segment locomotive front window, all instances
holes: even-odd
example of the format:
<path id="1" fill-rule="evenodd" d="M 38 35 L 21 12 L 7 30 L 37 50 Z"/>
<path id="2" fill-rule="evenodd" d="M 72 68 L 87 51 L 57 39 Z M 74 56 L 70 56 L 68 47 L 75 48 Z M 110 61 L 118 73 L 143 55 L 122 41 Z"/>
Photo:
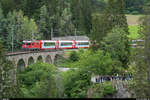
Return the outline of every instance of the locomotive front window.
<path id="1" fill-rule="evenodd" d="M 71 44 L 71 47 L 73 43 L 71 42 L 63 42 L 62 41 L 61 46 L 70 46 Z"/>
<path id="2" fill-rule="evenodd" d="M 87 42 L 79 42 L 78 45 L 89 45 L 89 43 Z"/>
<path id="3" fill-rule="evenodd" d="M 55 46 L 55 42 L 46 42 L 45 41 L 44 46 Z"/>
<path id="4" fill-rule="evenodd" d="M 30 45 L 32 43 L 26 43 L 26 45 Z"/>

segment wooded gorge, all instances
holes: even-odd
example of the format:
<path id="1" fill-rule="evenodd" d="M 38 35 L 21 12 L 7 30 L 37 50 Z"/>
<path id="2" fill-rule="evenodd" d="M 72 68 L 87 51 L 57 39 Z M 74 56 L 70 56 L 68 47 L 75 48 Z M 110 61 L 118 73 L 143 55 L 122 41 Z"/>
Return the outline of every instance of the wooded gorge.
<path id="1" fill-rule="evenodd" d="M 149 14 L 150 8 L 150 0 L 0 0 L 0 98 L 110 98 L 108 97 L 114 98 L 116 97 L 121 98 L 125 97 L 118 94 L 127 94 L 125 98 L 143 98 L 150 97 L 150 50 L 149 52 L 150 44 L 150 35 L 150 18 Z M 52 64 L 42 62 L 42 60 L 28 66 L 22 71 L 18 71 L 13 61 L 9 61 L 6 56 L 9 51 L 14 52 L 21 49 L 22 40 L 50 40 L 54 37 L 69 36 L 74 36 L 75 32 L 77 36 L 85 36 L 89 37 L 91 44 L 88 49 L 79 49 L 76 51 L 71 51 L 70 53 L 64 51 L 66 55 L 68 53 L 68 58 L 58 57 L 59 66 L 56 61 Z M 128 25 L 126 15 L 134 15 L 139 16 L 140 24 L 136 25 Z M 91 79 L 98 75 L 102 78 L 110 76 L 112 79 L 106 81 L 92 82 Z M 138 47 L 138 42 L 135 47 L 133 46 L 132 39 L 138 39 L 143 40 L 142 47 Z M 58 71 L 58 66 L 61 68 L 69 68 L 71 69 L 65 72 Z M 16 75 L 16 79 L 13 80 L 12 75 Z M 12 50 L 12 45 L 14 46 L 14 50 Z M 121 86 L 123 88 L 118 88 L 117 86 Z M 132 38 L 131 34 L 134 34 Z"/>

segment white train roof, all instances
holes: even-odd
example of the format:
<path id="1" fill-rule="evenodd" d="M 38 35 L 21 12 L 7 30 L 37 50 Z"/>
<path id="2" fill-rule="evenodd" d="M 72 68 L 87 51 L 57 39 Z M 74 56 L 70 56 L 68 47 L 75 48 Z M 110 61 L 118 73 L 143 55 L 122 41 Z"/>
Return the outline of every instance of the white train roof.
<path id="1" fill-rule="evenodd" d="M 87 40 L 78 40 L 75 42 L 90 42 Z"/>
<path id="2" fill-rule="evenodd" d="M 75 42 L 73 41 L 80 42 L 90 42 L 87 40 L 40 40 L 43 42 L 57 42 L 55 41 L 64 42 Z M 35 42 L 40 42 L 38 40 L 30 41 L 26 40 L 22 41 L 26 43 Z"/>
<path id="3" fill-rule="evenodd" d="M 57 42 L 54 40 L 40 40 L 43 42 Z"/>
<path id="4" fill-rule="evenodd" d="M 59 42 L 74 42 L 74 40 L 59 40 Z"/>
<path id="5" fill-rule="evenodd" d="M 29 43 L 33 41 L 29 41 L 25 40 L 23 42 Z"/>

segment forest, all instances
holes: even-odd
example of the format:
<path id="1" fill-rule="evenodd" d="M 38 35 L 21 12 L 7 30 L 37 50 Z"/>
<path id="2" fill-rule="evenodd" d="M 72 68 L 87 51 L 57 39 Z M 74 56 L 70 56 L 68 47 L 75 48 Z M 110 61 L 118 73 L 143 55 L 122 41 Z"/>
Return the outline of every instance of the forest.
<path id="1" fill-rule="evenodd" d="M 149 31 L 150 23 L 150 18 L 149 14 L 150 8 L 150 0 L 0 0 L 0 98 L 112 98 L 118 96 L 120 98 L 124 97 L 119 95 L 120 91 L 115 86 L 116 83 L 110 81 L 102 83 L 92 83 L 91 78 L 96 75 L 105 76 L 115 76 L 113 75 L 125 76 L 132 75 L 132 81 L 119 81 L 119 84 L 126 88 L 122 94 L 130 94 L 124 98 L 145 98 L 150 97 L 150 50 L 149 52 L 150 44 L 150 29 Z M 78 36 L 88 36 L 92 45 L 87 50 L 81 49 L 68 53 L 68 58 L 59 58 L 59 61 L 52 64 L 44 63 L 40 61 L 34 64 L 28 66 L 23 71 L 17 71 L 13 61 L 8 60 L 5 55 L 12 50 L 12 40 L 14 43 L 14 51 L 17 51 L 21 49 L 22 40 L 50 40 L 54 37 L 69 36 L 74 36 L 75 29 Z M 126 15 L 135 15 L 140 16 L 140 24 L 135 26 L 128 26 Z M 142 46 L 145 47 L 133 48 L 131 45 L 132 40 L 137 35 L 137 39 L 141 39 L 145 41 Z M 57 66 L 59 66 L 72 69 L 66 72 L 61 72 L 57 70 Z M 11 78 L 16 74 L 16 79 Z M 133 34 L 133 37 L 129 37 Z"/>
<path id="2" fill-rule="evenodd" d="M 85 35 L 89 36 L 92 26 L 92 18 L 96 13 L 101 14 L 105 12 L 104 10 L 108 1 L 109 0 L 35 0 L 0 0 L 0 26 L 1 28 L 0 33 L 0 37 L 2 40 L 6 49 L 10 50 L 11 45 L 12 33 L 14 38 L 15 49 L 20 49 L 20 45 L 22 42 L 22 40 L 41 39 L 51 39 L 51 33 L 53 30 L 53 37 L 66 36 L 70 35 L 74 35 L 74 31 L 77 30 L 77 35 Z M 147 6 L 148 4 L 148 0 L 125 0 L 125 9 L 124 13 L 127 14 L 142 14 L 145 12 L 143 11 L 144 7 L 142 6 Z M 32 34 L 34 34 L 34 37 L 32 37 Z"/>

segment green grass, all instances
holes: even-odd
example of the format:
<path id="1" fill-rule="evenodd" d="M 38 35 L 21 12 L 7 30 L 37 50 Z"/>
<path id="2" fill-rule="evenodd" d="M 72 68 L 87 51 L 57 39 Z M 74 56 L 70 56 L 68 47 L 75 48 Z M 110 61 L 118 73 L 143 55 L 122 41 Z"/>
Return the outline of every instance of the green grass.
<path id="1" fill-rule="evenodd" d="M 126 16 L 127 18 L 127 22 L 129 26 L 129 30 L 130 34 L 128 35 L 129 39 L 134 40 L 135 39 L 139 39 L 141 37 L 139 33 L 138 35 L 139 25 L 141 22 L 140 23 L 140 18 L 144 16 L 145 15 L 138 14 L 140 15 L 133 15 L 127 14 Z"/>
<path id="2" fill-rule="evenodd" d="M 140 34 L 138 34 L 139 26 L 140 25 L 135 25 L 133 26 L 129 26 L 129 31 L 130 35 L 129 33 L 128 38 L 133 40 L 134 39 L 139 39 L 140 38 Z"/>

